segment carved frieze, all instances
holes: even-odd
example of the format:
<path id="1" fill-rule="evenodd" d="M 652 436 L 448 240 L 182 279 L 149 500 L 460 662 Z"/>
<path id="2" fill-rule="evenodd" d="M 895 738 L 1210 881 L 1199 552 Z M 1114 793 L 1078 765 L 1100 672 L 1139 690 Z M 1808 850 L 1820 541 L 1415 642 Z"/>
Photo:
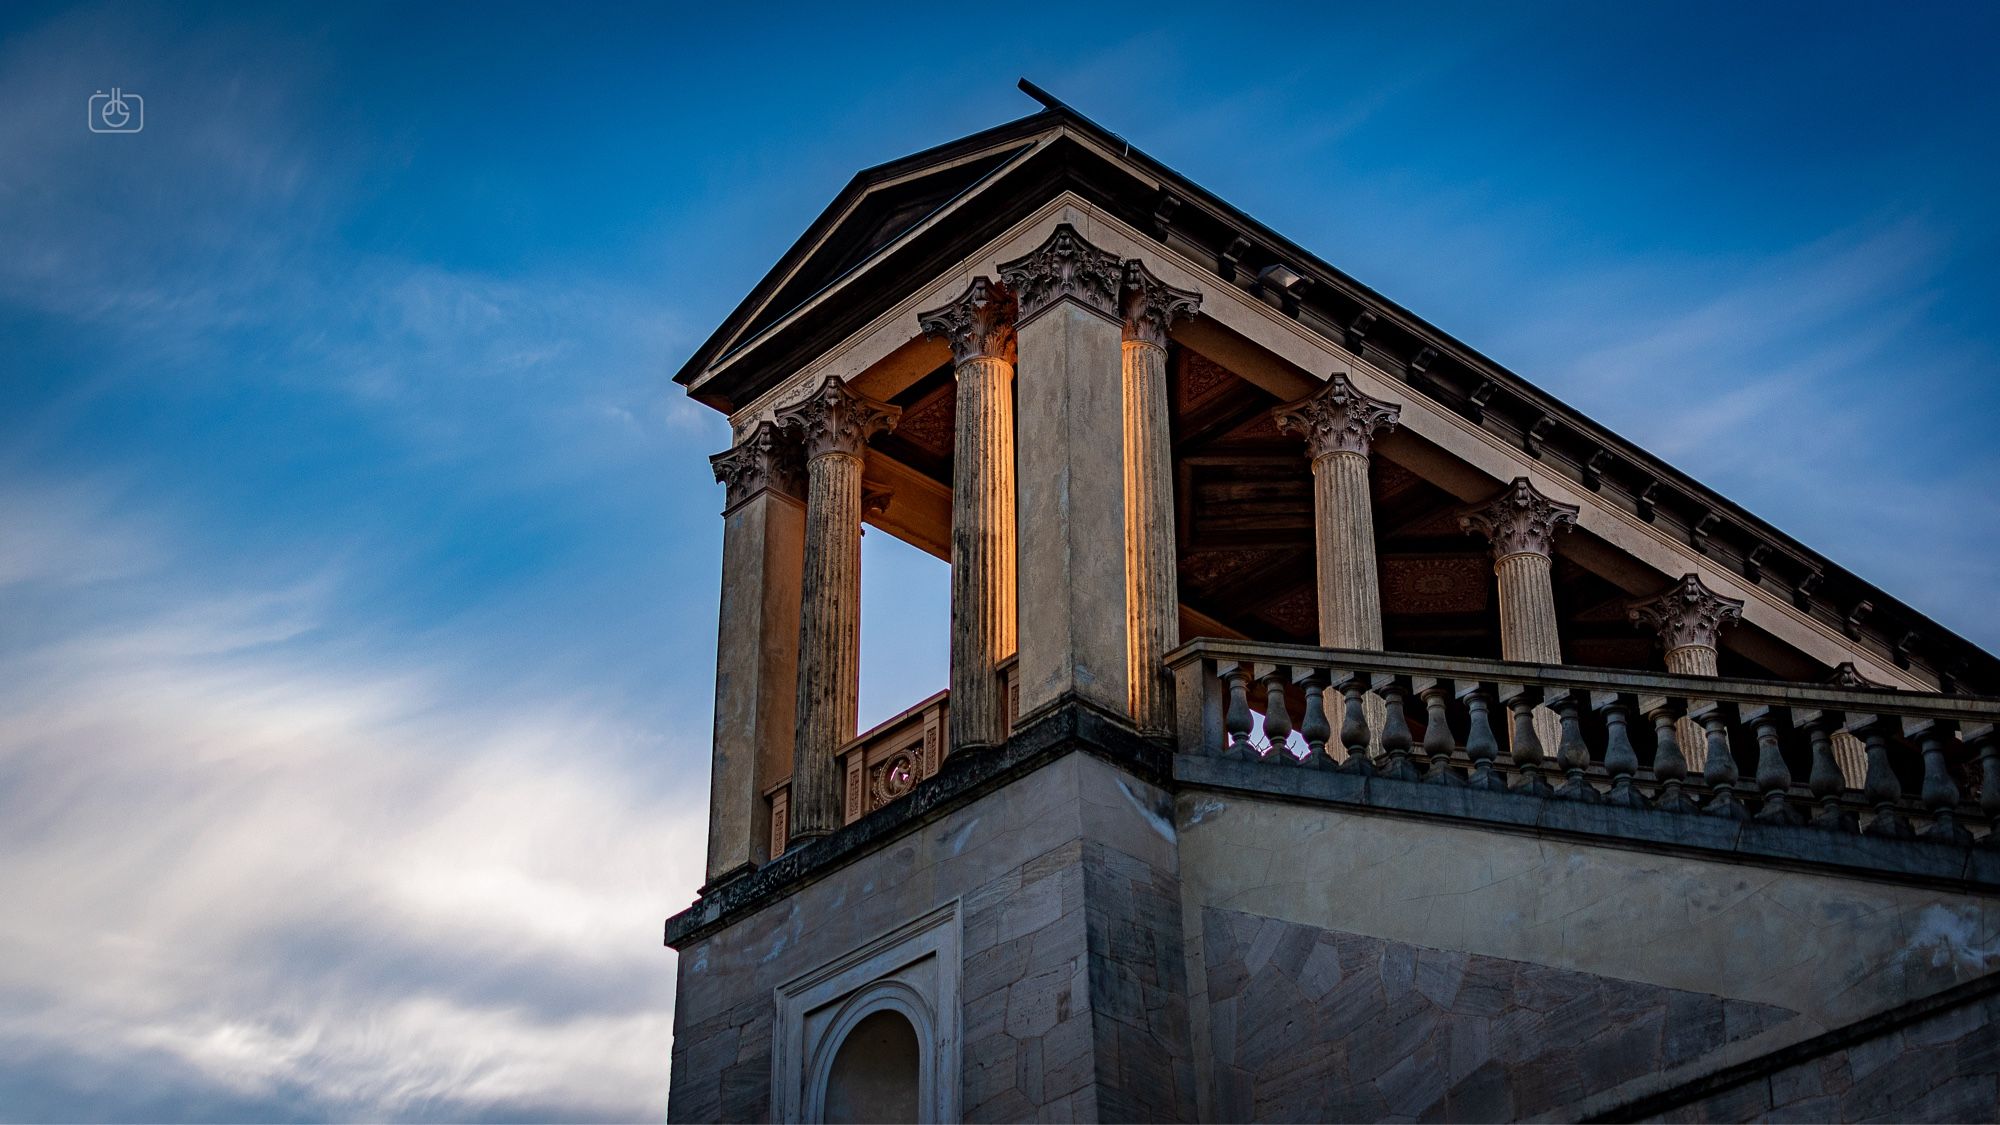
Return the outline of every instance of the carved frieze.
<path id="1" fill-rule="evenodd" d="M 953 351 L 954 363 L 961 364 L 976 358 L 997 358 L 1013 364 L 1016 356 L 1015 326 L 1017 305 L 1014 295 L 1007 286 L 984 276 L 974 277 L 965 293 L 948 305 L 918 314 L 919 324 L 926 337 L 945 339 Z"/>
<path id="2" fill-rule="evenodd" d="M 764 491 L 772 490 L 797 499 L 802 496 L 800 475 L 802 460 L 797 443 L 786 439 L 771 421 L 760 421 L 742 442 L 729 450 L 713 455 L 710 459 L 717 480 L 726 486 L 725 510 L 730 510 Z"/>
<path id="3" fill-rule="evenodd" d="M 1373 398 L 1360 392 L 1343 373 L 1335 373 L 1323 386 L 1306 397 L 1273 409 L 1272 416 L 1280 429 L 1304 438 L 1313 459 L 1339 452 L 1367 455 L 1375 434 L 1395 429 L 1399 419 L 1401 406 Z"/>
<path id="4" fill-rule="evenodd" d="M 1689 572 L 1664 592 L 1654 597 L 1633 602 L 1627 610 L 1633 625 L 1657 631 L 1666 650 L 1688 647 L 1716 648 L 1721 630 L 1739 620 L 1744 602 L 1724 597 L 1708 589 L 1697 574 Z"/>
<path id="5" fill-rule="evenodd" d="M 1170 286 L 1153 275 L 1138 258 L 1125 262 L 1122 300 L 1126 339 L 1165 348 L 1168 331 L 1175 321 L 1197 315 L 1202 297 L 1199 293 Z"/>
<path id="6" fill-rule="evenodd" d="M 802 442 L 806 460 L 833 454 L 859 456 L 869 439 L 892 430 L 902 414 L 900 409 L 852 391 L 838 376 L 829 376 L 815 391 L 800 401 L 778 409 L 773 416 L 780 433 L 795 435 Z"/>
<path id="7" fill-rule="evenodd" d="M 1830 685 L 1851 688 L 1880 689 L 1889 686 L 1869 679 L 1860 673 L 1852 661 L 1838 663 L 1824 682 Z"/>
<path id="8" fill-rule="evenodd" d="M 1541 494 L 1527 477 L 1517 477 L 1492 499 L 1459 511 L 1459 525 L 1464 532 L 1485 536 L 1492 544 L 1496 560 L 1523 553 L 1552 556 L 1553 543 L 1559 534 L 1575 526 L 1579 507 L 1552 500 Z"/>
<path id="9" fill-rule="evenodd" d="M 1046 242 L 1025 256 L 1000 265 L 1002 280 L 1018 300 L 1018 319 L 1023 323 L 1066 298 L 1112 318 L 1120 319 L 1119 296 L 1124 277 L 1124 264 L 1118 257 L 1087 242 L 1069 223 L 1059 224 Z"/>

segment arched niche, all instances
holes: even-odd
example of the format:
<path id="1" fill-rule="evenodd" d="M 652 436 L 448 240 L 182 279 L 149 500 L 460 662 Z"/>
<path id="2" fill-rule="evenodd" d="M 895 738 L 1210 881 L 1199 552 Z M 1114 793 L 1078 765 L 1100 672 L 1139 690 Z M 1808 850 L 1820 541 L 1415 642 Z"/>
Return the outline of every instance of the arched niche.
<path id="1" fill-rule="evenodd" d="M 920 1116 L 921 1047 L 913 1025 L 896 1010 L 882 1009 L 865 1016 L 850 1029 L 833 1056 L 823 1097 L 822 1120 L 831 1125 L 856 1125 L 872 1122 L 888 1125 L 916 1125 Z"/>

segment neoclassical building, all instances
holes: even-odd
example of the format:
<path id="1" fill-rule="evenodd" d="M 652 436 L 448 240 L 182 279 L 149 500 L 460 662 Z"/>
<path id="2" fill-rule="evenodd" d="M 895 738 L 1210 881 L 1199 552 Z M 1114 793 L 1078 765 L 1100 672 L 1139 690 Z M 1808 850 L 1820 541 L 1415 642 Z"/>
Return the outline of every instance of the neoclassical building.
<path id="1" fill-rule="evenodd" d="M 691 396 L 730 417 L 735 441 L 712 461 L 726 493 L 707 882 L 665 926 L 679 959 L 669 1115 L 674 1120 L 1991 1120 L 2000 1115 L 1999 661 L 1026 85 L 1042 112 L 860 173 L 676 375 Z M 867 525 L 950 563 L 950 688 L 869 731 L 857 730 L 860 534 Z"/>

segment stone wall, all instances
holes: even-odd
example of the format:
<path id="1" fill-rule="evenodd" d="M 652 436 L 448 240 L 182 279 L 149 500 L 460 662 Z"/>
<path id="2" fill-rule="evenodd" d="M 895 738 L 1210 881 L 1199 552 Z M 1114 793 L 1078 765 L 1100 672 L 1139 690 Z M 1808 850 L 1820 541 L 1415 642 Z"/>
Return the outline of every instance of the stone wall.
<path id="1" fill-rule="evenodd" d="M 1321 1120 L 1332 1121 L 1511 1120 L 1551 1113 L 1681 1060 L 1706 1056 L 1726 1042 L 1752 1036 L 1797 1015 L 1789 1009 L 1605 978 L 1514 960 L 1432 949 L 1212 908 L 1203 912 L 1217 1119 L 1247 1121 Z"/>
<path id="2" fill-rule="evenodd" d="M 1817 1121 L 1914 1121 L 1937 1122 L 1990 1121 L 2000 1118 L 2000 1011 L 2000 990 L 1984 989 L 1984 995 L 1846 1045 L 1773 1067 L 1681 1106 L 1645 1119 L 1674 1122 Z"/>
<path id="3" fill-rule="evenodd" d="M 773 989 L 911 920 L 957 899 L 962 929 L 960 1112 L 966 1121 L 1192 1118 L 1194 1078 L 1188 1044 L 1171 798 L 1088 755 L 1070 754 L 833 871 L 786 898 L 684 948 L 681 954 L 669 1115 L 673 1121 L 751 1121 L 771 1118 Z"/>

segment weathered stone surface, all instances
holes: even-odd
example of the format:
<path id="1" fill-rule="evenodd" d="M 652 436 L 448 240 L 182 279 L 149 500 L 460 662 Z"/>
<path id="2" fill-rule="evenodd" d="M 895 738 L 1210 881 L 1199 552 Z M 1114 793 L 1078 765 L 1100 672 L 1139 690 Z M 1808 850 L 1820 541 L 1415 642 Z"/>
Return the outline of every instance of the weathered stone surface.
<path id="1" fill-rule="evenodd" d="M 1661 1068 L 1666 1044 L 1713 1049 L 1729 1038 L 1727 1009 L 1742 1005 L 1734 1030 L 1746 1036 L 1794 1012 L 1501 958 L 1431 949 L 1210 907 L 1201 913 L 1219 1108 L 1257 1120 L 1497 1120 L 1551 1113 Z"/>
<path id="2" fill-rule="evenodd" d="M 1986 1121 L 2000 1118 L 2000 1049 L 1995 1048 L 1994 1021 L 2000 1018 L 2000 988 L 1990 976 L 1887 1011 L 1601 1112 L 1605 1118 L 1663 1121 Z"/>

